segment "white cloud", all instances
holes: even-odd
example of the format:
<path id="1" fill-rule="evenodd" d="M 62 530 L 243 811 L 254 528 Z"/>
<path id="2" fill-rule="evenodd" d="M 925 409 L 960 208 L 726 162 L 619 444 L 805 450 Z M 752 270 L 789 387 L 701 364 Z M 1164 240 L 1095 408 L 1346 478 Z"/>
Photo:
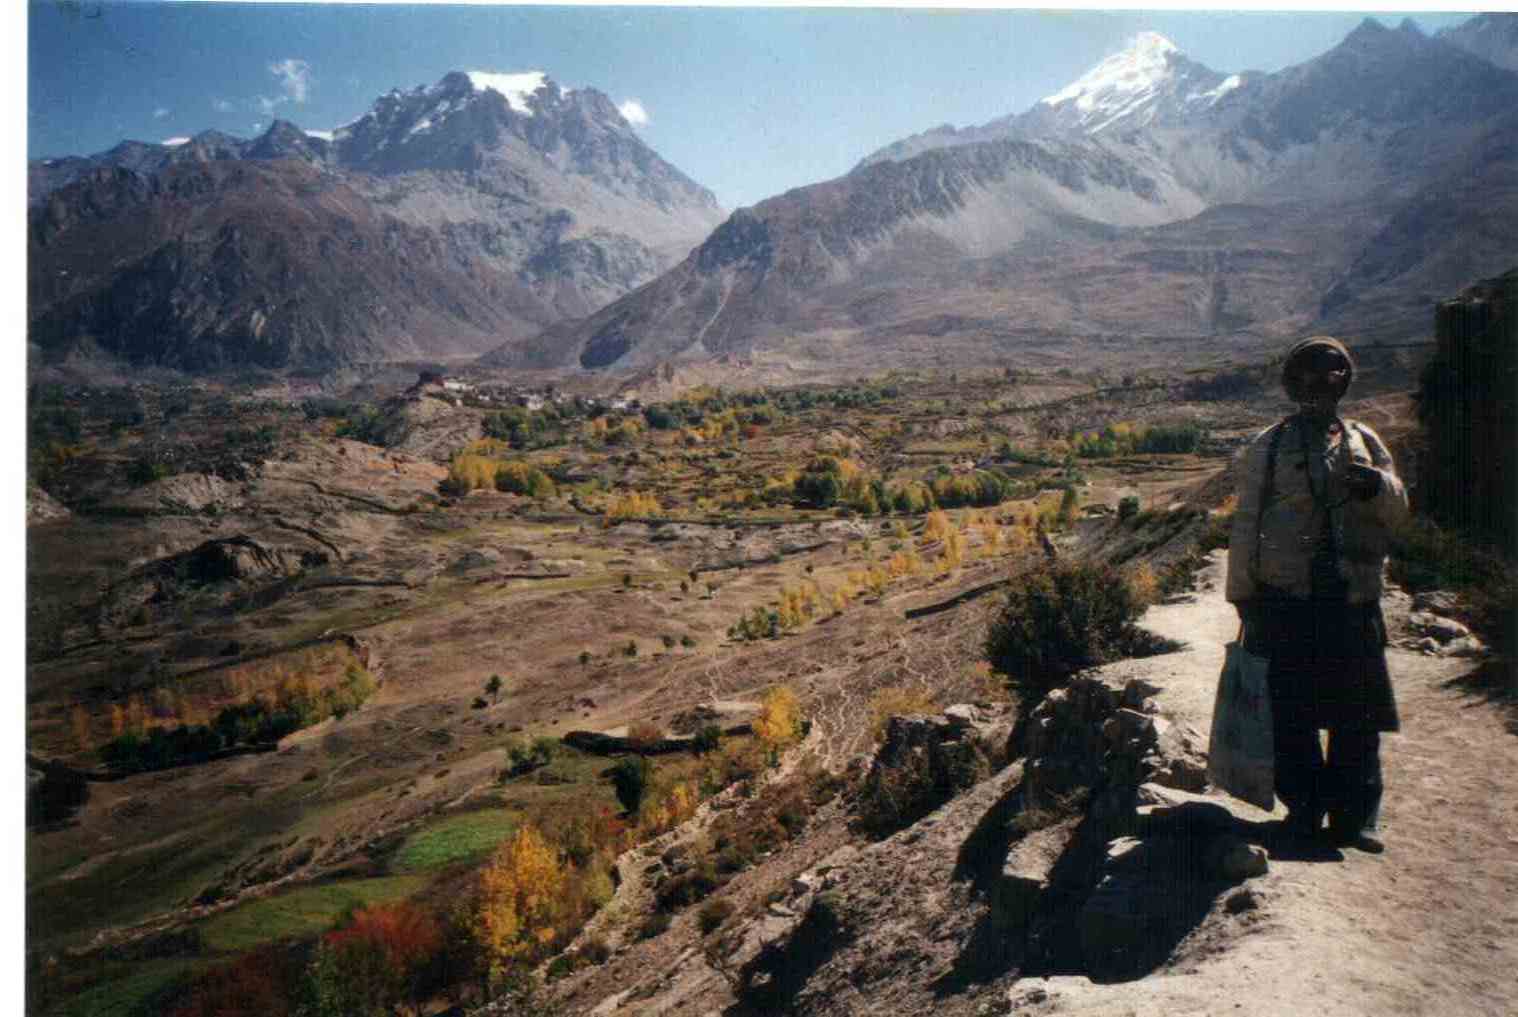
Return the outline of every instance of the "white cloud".
<path id="1" fill-rule="evenodd" d="M 162 119 L 170 115 L 170 110 L 166 108 L 161 107 L 154 109 L 152 114 L 155 119 Z"/>
<path id="2" fill-rule="evenodd" d="M 261 112 L 267 115 L 272 115 L 280 104 L 289 100 L 282 98 L 273 98 L 265 96 L 258 96 L 257 101 Z"/>
<path id="3" fill-rule="evenodd" d="M 231 101 L 221 98 L 213 97 L 211 100 L 211 105 L 214 111 L 221 113 L 228 113 L 233 111 L 235 107 Z"/>
<path id="4" fill-rule="evenodd" d="M 618 106 L 618 111 L 632 126 L 642 126 L 649 123 L 650 118 L 646 110 L 639 100 L 635 98 L 629 98 Z"/>
<path id="5" fill-rule="evenodd" d="M 267 65 L 269 71 L 277 77 L 287 100 L 300 104 L 306 102 L 310 81 L 310 65 L 304 60 L 293 58 L 287 58 L 281 61 Z"/>
<path id="6" fill-rule="evenodd" d="M 252 129 L 256 132 L 261 132 L 264 126 L 262 122 L 254 122 L 252 125 Z"/>
<path id="7" fill-rule="evenodd" d="M 176 147 L 187 143 L 192 139 L 187 136 L 176 136 L 164 139 L 161 144 L 165 146 Z"/>

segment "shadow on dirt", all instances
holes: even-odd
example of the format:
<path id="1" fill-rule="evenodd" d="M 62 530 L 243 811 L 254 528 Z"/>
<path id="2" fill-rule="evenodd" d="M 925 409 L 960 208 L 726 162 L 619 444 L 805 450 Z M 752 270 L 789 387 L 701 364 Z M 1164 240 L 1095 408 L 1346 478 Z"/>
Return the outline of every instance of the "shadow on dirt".
<path id="1" fill-rule="evenodd" d="M 1476 697 L 1479 702 L 1495 705 L 1503 711 L 1506 729 L 1512 734 L 1518 735 L 1518 660 L 1492 658 L 1482 662 L 1471 670 L 1455 677 L 1445 683 L 1445 687 Z"/>
<path id="2" fill-rule="evenodd" d="M 738 1001 L 723 1011 L 724 1017 L 760 1017 L 791 1011 L 797 996 L 814 974 L 842 947 L 856 938 L 849 917 L 838 910 L 837 897 L 824 893 L 817 896 L 795 931 L 778 944 L 767 946 L 740 971 L 736 988 Z"/>
<path id="3" fill-rule="evenodd" d="M 940 999 L 1007 976 L 1083 975 L 1098 983 L 1131 981 L 1155 972 L 1226 894 L 1229 911 L 1257 907 L 1253 894 L 1232 892 L 1244 880 L 1219 860 L 1230 848 L 1242 852 L 1247 844 L 1264 847 L 1274 859 L 1323 862 L 1343 860 L 1339 851 L 1289 837 L 1279 822 L 1256 823 L 1240 820 L 1216 804 L 1188 803 L 1134 819 L 1130 800 L 1115 808 L 1093 809 L 1072 828 L 1060 854 L 1041 876 L 1036 868 L 1016 863 L 1023 790 L 1019 785 L 988 810 L 962 846 L 954 878 L 967 883 L 987 908 L 949 971 L 932 985 Z"/>

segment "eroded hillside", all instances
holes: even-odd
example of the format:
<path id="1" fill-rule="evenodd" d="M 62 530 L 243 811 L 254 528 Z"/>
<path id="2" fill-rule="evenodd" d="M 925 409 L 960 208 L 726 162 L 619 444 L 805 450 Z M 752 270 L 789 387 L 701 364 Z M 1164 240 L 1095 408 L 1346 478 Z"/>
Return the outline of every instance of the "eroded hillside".
<path id="1" fill-rule="evenodd" d="M 1004 745 L 1014 703 L 984 663 L 984 628 L 1008 576 L 1057 554 L 1109 560 L 1149 599 L 1183 588 L 1226 509 L 1226 464 L 1235 444 L 1272 417 L 1251 405 L 1270 369 L 1240 367 L 1173 378 L 1058 374 L 900 375 L 826 388 L 687 392 L 682 400 L 646 406 L 552 393 L 503 402 L 498 390 L 427 383 L 371 402 L 269 400 L 246 392 L 149 388 L 34 393 L 33 433 L 38 519 L 29 532 L 28 750 L 48 806 L 28 834 L 28 927 L 36 1013 L 92 1012 L 107 999 L 141 1012 L 191 1004 L 271 963 L 290 992 L 307 983 L 311 949 L 354 908 L 418 908 L 447 924 L 476 905 L 480 866 L 531 826 L 563 849 L 574 902 L 521 957 L 553 964 L 554 992 L 574 1012 L 655 998 L 720 1007 L 743 1001 L 760 942 L 806 910 L 782 900 L 795 877 L 840 849 L 874 857 L 905 836 L 859 833 L 858 793 L 887 712 L 971 703 L 982 749 L 965 802 L 990 806 L 1016 781 Z M 1353 409 L 1395 439 L 1408 418 L 1405 397 L 1378 396 Z M 427 1000 L 471 999 L 476 981 L 437 969 L 420 984 Z M 628 997 L 627 964 L 685 973 Z M 617 773 L 642 757 L 644 799 L 629 806 Z M 680 858 L 712 851 L 713 887 Z"/>

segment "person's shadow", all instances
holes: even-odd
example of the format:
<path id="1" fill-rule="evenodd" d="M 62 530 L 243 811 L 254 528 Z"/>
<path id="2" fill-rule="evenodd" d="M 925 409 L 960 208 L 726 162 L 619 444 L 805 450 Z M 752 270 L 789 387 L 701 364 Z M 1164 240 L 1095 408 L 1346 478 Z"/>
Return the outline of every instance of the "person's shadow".
<path id="1" fill-rule="evenodd" d="M 1178 945 L 1212 910 L 1217 899 L 1238 888 L 1242 880 L 1219 875 L 1216 853 L 1223 837 L 1262 846 L 1273 860 L 1316 862 L 1343 860 L 1338 850 L 1292 836 L 1279 821 L 1253 822 L 1237 818 L 1219 805 L 1200 803 L 1177 806 L 1131 825 L 1086 816 L 1074 827 L 1064 849 L 1042 882 L 1007 875 L 1009 856 L 1023 836 L 1016 821 L 1023 804 L 1023 789 L 1018 785 L 988 810 L 962 845 L 953 878 L 967 882 L 986 909 L 949 971 L 933 984 L 940 998 L 1007 976 L 1083 975 L 1096 982 L 1120 982 L 1146 977 L 1166 961 Z M 1118 857 L 1109 857 L 1108 844 L 1120 834 L 1135 838 Z M 1257 906 L 1252 894 L 1237 897 L 1240 908 Z"/>

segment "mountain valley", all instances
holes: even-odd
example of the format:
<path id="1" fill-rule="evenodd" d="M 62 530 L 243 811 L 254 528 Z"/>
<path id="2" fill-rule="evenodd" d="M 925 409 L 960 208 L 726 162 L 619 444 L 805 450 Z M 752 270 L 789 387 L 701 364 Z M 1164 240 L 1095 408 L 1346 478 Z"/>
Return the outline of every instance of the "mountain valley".
<path id="1" fill-rule="evenodd" d="M 1328 52 L 1277 72 L 1209 68 L 1150 30 L 1027 110 L 912 134 L 862 156 L 849 172 L 732 209 L 645 142 L 643 106 L 537 73 L 460 72 L 381 95 L 349 124 L 318 131 L 278 118 L 250 139 L 217 131 L 28 163 L 25 724 L 25 1012 L 31 1017 L 865 1017 L 1488 1014 L 1518 1009 L 1510 830 L 1518 783 L 1504 759 L 1518 730 L 1518 572 L 1500 535 L 1518 312 L 1518 14 L 1485 14 L 1433 35 L 1368 19 Z M 1281 818 L 1219 790 L 1206 760 L 1223 649 L 1242 627 L 1223 590 L 1241 448 L 1295 408 L 1282 389 L 1282 352 L 1319 331 L 1345 338 L 1356 360 L 1342 415 L 1374 428 L 1392 454 L 1416 515 L 1392 535 L 1383 621 L 1404 730 L 1385 738 L 1387 852 L 1301 844 Z"/>

